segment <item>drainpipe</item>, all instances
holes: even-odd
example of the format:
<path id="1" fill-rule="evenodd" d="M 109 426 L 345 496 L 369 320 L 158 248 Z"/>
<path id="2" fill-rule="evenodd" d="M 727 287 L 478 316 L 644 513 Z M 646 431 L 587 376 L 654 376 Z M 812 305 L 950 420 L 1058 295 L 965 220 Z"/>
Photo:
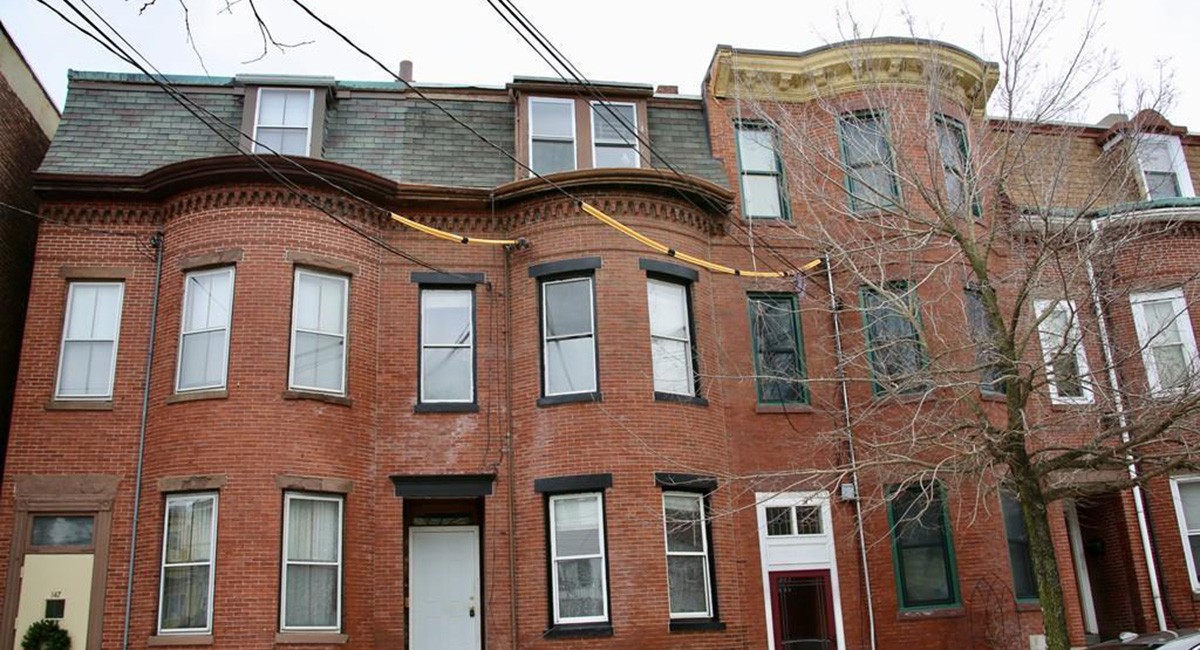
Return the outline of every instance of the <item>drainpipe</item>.
<path id="1" fill-rule="evenodd" d="M 865 538 L 859 476 L 858 472 L 845 368 L 845 362 L 840 321 L 841 304 L 835 292 L 830 259 L 826 256 L 823 260 L 832 315 L 836 364 L 836 377 L 838 382 L 842 405 L 843 424 L 846 434 L 852 482 L 855 496 L 854 503 L 856 526 L 863 576 L 867 610 L 869 639 L 871 650 L 876 650 L 876 638 L 872 591 Z"/>
<path id="2" fill-rule="evenodd" d="M 154 286 L 152 298 L 148 345 L 145 362 L 144 382 L 140 417 L 139 434 L 134 487 L 134 496 L 124 613 L 122 640 L 121 649 L 128 650 L 129 644 L 132 598 L 135 566 L 144 460 L 152 364 L 154 355 L 162 272 L 164 241 L 163 232 L 156 232 L 150 241 L 156 252 Z"/>
<path id="3" fill-rule="evenodd" d="M 1113 398 L 1119 424 L 1123 430 L 1122 441 L 1127 444 L 1131 438 L 1126 428 L 1128 420 L 1120 387 L 1119 378 L 1114 363 L 1114 356 L 1106 322 L 1106 316 L 1100 296 L 1099 288 L 1091 258 L 1087 257 L 1085 262 L 1090 295 L 1098 325 L 1102 351 L 1110 385 L 1113 390 Z M 1158 576 L 1159 567 L 1156 561 L 1152 542 L 1150 538 L 1143 494 L 1140 486 L 1135 484 L 1132 489 L 1132 496 L 1136 514 L 1140 539 L 1147 564 L 1149 581 L 1156 618 L 1160 630 L 1167 630 L 1162 596 Z M 1131 479 L 1136 480 L 1139 475 L 1137 466 L 1132 459 L 1132 455 L 1128 455 L 1128 472 Z M 1089 223 L 1094 239 L 1099 235 L 1099 219 L 1092 219 Z"/>
<path id="4" fill-rule="evenodd" d="M 519 646 L 516 550 L 516 508 L 515 495 L 516 485 L 515 462 L 513 448 L 513 395 L 512 386 L 513 378 L 511 361 L 513 357 L 512 342 L 512 306 L 511 255 L 514 247 L 504 246 L 504 259 L 505 346 L 506 350 L 505 363 L 506 372 L 505 387 L 506 430 L 504 438 L 504 452 L 506 456 L 508 475 L 507 504 L 509 552 L 510 607 L 511 649 L 518 650 Z"/>

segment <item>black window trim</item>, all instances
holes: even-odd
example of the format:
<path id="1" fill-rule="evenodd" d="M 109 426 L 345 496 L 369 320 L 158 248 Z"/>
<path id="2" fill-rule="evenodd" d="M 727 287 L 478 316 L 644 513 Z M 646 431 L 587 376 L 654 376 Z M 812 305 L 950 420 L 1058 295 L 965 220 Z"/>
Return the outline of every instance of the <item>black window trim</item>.
<path id="1" fill-rule="evenodd" d="M 598 325 L 598 302 L 595 270 L 602 267 L 602 257 L 589 257 L 568 259 L 534 265 L 529 267 L 529 276 L 537 280 L 537 310 L 539 345 L 539 396 L 536 403 L 539 408 L 563 404 L 602 401 Z M 595 390 L 575 393 L 547 395 L 546 363 L 545 300 L 544 288 L 546 283 L 574 279 L 587 277 L 591 283 L 593 352 L 594 356 Z"/>
<path id="2" fill-rule="evenodd" d="M 726 624 L 720 620 L 720 616 L 716 567 L 715 544 L 712 527 L 712 519 L 708 514 L 712 511 L 711 494 L 719 487 L 716 477 L 684 473 L 668 472 L 655 472 L 654 476 L 656 485 L 661 488 L 663 495 L 669 492 L 690 492 L 701 496 L 707 548 L 708 573 L 711 616 L 695 618 L 672 619 L 668 613 L 670 632 L 711 631 L 721 631 L 726 629 Z M 664 536 L 664 560 L 667 558 Z"/>
<path id="3" fill-rule="evenodd" d="M 415 281 L 422 275 L 426 281 L 418 283 L 417 338 L 417 364 L 415 402 L 413 408 L 413 413 L 475 413 L 479 411 L 478 378 L 477 296 L 475 290 L 476 283 L 464 283 L 460 280 L 468 276 L 477 276 L 482 279 L 483 274 L 453 274 L 413 272 L 411 277 Z M 443 291 L 464 290 L 470 292 L 471 308 L 471 353 L 472 381 L 471 392 L 472 398 L 470 402 L 441 401 L 437 402 L 422 401 L 423 357 L 424 352 L 423 329 L 424 293 L 427 289 Z M 451 278 L 460 278 L 459 282 L 450 282 Z"/>

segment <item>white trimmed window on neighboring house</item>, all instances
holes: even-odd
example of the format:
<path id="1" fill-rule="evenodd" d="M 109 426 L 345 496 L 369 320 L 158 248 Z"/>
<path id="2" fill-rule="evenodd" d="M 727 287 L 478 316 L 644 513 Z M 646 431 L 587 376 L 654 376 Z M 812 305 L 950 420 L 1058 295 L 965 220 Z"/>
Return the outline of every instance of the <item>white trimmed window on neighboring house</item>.
<path id="1" fill-rule="evenodd" d="M 1037 300 L 1035 304 L 1035 317 L 1040 318 L 1039 336 L 1046 368 L 1047 382 L 1052 403 L 1075 404 L 1091 403 L 1092 397 L 1087 360 L 1080 332 L 1079 315 L 1074 302 L 1069 300 Z"/>
<path id="2" fill-rule="evenodd" d="M 76 281 L 69 284 L 57 378 L 56 399 L 108 400 L 112 398 L 123 298 L 124 282 L 86 282 Z"/>
<path id="3" fill-rule="evenodd" d="M 1194 197 L 1195 193 L 1179 136 L 1158 134 L 1139 134 L 1137 138 L 1136 150 L 1145 194 L 1148 200 L 1188 197 Z"/>
<path id="4" fill-rule="evenodd" d="M 218 497 L 216 493 L 172 494 L 166 500 L 158 630 L 160 634 L 210 634 L 212 630 L 212 613 Z"/>
<path id="5" fill-rule="evenodd" d="M 234 267 L 225 267 L 188 273 L 185 279 L 184 299 L 177 369 L 176 391 L 225 389 L 229 354 L 234 278 Z"/>
<path id="6" fill-rule="evenodd" d="M 259 88 L 256 109 L 253 151 L 257 153 L 305 156 L 310 155 L 314 91 L 309 89 Z"/>
<path id="7" fill-rule="evenodd" d="M 282 583 L 281 592 L 281 629 L 285 631 L 339 631 L 341 618 L 342 542 L 342 518 L 343 498 L 336 496 L 291 492 L 285 494 Z"/>
<path id="8" fill-rule="evenodd" d="M 1173 477 L 1170 481 L 1174 505 L 1191 586 L 1193 593 L 1200 594 L 1200 475 Z"/>
<path id="9" fill-rule="evenodd" d="M 346 339 L 349 277 L 298 268 L 295 272 L 289 388 L 337 394 L 345 394 Z"/>
<path id="10" fill-rule="evenodd" d="M 1185 297 L 1180 288 L 1167 291 L 1133 294 L 1130 298 L 1134 321 L 1151 394 L 1156 396 L 1167 395 L 1183 390 L 1194 381 L 1200 364 Z"/>

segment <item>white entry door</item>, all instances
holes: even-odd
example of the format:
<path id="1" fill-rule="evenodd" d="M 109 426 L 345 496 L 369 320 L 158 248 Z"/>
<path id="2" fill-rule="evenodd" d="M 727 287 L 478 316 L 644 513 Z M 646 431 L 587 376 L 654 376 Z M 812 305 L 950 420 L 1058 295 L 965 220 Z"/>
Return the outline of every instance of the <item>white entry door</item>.
<path id="1" fill-rule="evenodd" d="M 479 530 L 476 526 L 410 527 L 410 650 L 476 650 L 480 649 L 482 613 L 479 584 Z"/>

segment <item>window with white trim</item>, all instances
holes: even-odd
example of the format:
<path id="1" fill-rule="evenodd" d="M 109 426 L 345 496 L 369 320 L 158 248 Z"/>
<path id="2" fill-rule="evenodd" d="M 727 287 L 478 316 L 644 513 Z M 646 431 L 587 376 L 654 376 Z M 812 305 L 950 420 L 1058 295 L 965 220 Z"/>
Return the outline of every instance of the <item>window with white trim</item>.
<path id="1" fill-rule="evenodd" d="M 1130 298 L 1134 321 L 1151 394 L 1164 395 L 1183 390 L 1193 382 L 1200 364 L 1185 297 L 1180 288 L 1167 291 L 1133 294 Z"/>
<path id="2" fill-rule="evenodd" d="M 593 157 L 593 168 L 618 167 L 636 168 L 640 166 L 637 132 L 637 114 L 636 105 L 632 103 L 591 102 Z"/>
<path id="3" fill-rule="evenodd" d="M 575 103 L 573 99 L 529 97 L 528 101 L 529 113 L 529 163 L 534 172 L 541 174 L 572 170 L 576 169 Z"/>
<path id="4" fill-rule="evenodd" d="M 341 394 L 345 393 L 346 338 L 349 278 L 343 276 L 297 268 L 295 272 L 289 387 L 295 389 Z"/>
<path id="5" fill-rule="evenodd" d="M 597 387 L 593 278 L 589 275 L 541 282 L 542 300 L 543 335 L 544 395 L 549 396 L 595 392 Z"/>
<path id="6" fill-rule="evenodd" d="M 57 377 L 56 399 L 111 399 L 119 335 L 124 286 L 123 282 L 71 282 L 69 286 Z"/>
<path id="7" fill-rule="evenodd" d="M 708 529 L 705 511 L 704 494 L 685 492 L 664 492 L 663 501 L 670 617 L 674 619 L 685 618 L 707 618 L 712 616 Z"/>
<path id="8" fill-rule="evenodd" d="M 1200 475 L 1195 476 L 1173 477 L 1170 481 L 1173 500 L 1192 591 L 1200 594 Z"/>
<path id="9" fill-rule="evenodd" d="M 159 634 L 210 634 L 212 629 L 212 614 L 218 497 L 216 493 L 175 494 L 166 498 L 158 628 Z"/>
<path id="10" fill-rule="evenodd" d="M 1086 356 L 1080 332 L 1079 315 L 1074 302 L 1069 300 L 1039 300 L 1035 302 L 1035 315 L 1040 321 L 1038 329 L 1046 370 L 1047 382 L 1051 399 L 1055 403 L 1090 403 L 1092 399 Z"/>
<path id="11" fill-rule="evenodd" d="M 308 89 L 258 88 L 253 147 L 255 153 L 308 156 L 311 137 L 314 90 Z"/>
<path id="12" fill-rule="evenodd" d="M 234 267 L 189 272 L 185 278 L 184 300 L 177 368 L 177 391 L 225 388 L 229 350 L 234 278 Z"/>
<path id="13" fill-rule="evenodd" d="M 1178 136 L 1158 134 L 1139 134 L 1137 138 L 1136 149 L 1144 190 L 1148 200 L 1184 197 L 1191 197 L 1195 195 L 1185 156 Z"/>
<path id="14" fill-rule="evenodd" d="M 553 618 L 555 624 L 608 622 L 608 610 L 603 498 L 601 492 L 554 495 L 549 497 Z"/>
<path id="15" fill-rule="evenodd" d="M 420 402 L 425 403 L 455 402 L 469 403 L 474 401 L 474 293 L 471 289 L 426 289 L 421 289 L 421 355 Z"/>
<path id="16" fill-rule="evenodd" d="M 696 395 L 695 353 L 691 331 L 690 303 L 687 285 L 655 278 L 648 278 L 647 284 L 654 390 L 659 392 L 691 396 Z"/>
<path id="17" fill-rule="evenodd" d="M 341 609 L 343 498 L 336 496 L 288 492 L 285 496 L 283 552 L 283 566 L 281 584 L 281 629 L 285 631 L 340 631 Z"/>

